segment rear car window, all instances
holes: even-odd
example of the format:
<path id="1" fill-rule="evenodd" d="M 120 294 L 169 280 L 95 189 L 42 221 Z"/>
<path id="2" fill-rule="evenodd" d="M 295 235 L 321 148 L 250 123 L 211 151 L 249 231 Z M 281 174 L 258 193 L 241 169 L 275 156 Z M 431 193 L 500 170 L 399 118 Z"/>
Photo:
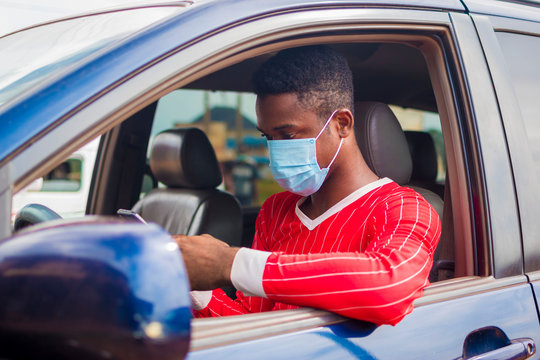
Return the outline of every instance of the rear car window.
<path id="1" fill-rule="evenodd" d="M 528 35 L 504 32 L 497 32 L 496 34 L 502 49 L 514 87 L 524 122 L 530 148 L 533 153 L 533 157 L 537 176 L 537 180 L 540 184 L 540 103 L 537 96 L 540 92 L 540 58 L 540 37 Z"/>

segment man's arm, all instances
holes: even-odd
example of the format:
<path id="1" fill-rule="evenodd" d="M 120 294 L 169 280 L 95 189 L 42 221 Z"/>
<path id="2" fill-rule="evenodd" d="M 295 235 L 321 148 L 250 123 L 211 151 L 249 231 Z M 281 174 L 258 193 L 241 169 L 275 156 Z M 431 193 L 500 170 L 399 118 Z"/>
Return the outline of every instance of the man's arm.
<path id="1" fill-rule="evenodd" d="M 264 272 L 261 280 L 265 294 L 257 294 L 275 301 L 325 309 L 350 317 L 380 324 L 395 324 L 413 309 L 413 300 L 421 296 L 423 288 L 429 284 L 428 277 L 433 259 L 433 253 L 439 240 L 441 228 L 438 216 L 431 206 L 420 197 L 403 198 L 396 197 L 375 209 L 370 224 L 373 230 L 373 237 L 364 252 L 310 254 L 294 254 L 272 253 L 264 265 Z M 243 253 L 240 256 L 236 261 L 242 261 Z M 248 289 L 242 289 L 249 291 L 253 288 L 248 285 Z"/>
<path id="2" fill-rule="evenodd" d="M 244 296 L 241 292 L 237 292 L 237 297 L 234 301 L 226 295 L 221 289 L 216 289 L 212 291 L 191 291 L 194 305 L 194 316 L 198 318 L 215 317 L 248 314 L 248 313 L 268 311 L 272 310 L 273 302 L 270 300 L 265 298 Z"/>
<path id="3" fill-rule="evenodd" d="M 429 204 L 419 197 L 412 197 L 405 200 L 401 196 L 385 202 L 375 210 L 370 221 L 373 237 L 364 252 L 291 255 L 287 254 L 263 252 L 249 249 L 229 251 L 207 240 L 193 248 L 205 253 L 205 246 L 214 247 L 218 252 L 211 252 L 216 256 L 213 261 L 204 261 L 209 265 L 220 261 L 235 263 L 235 268 L 244 270 L 233 275 L 233 283 L 243 292 L 281 302 L 302 306 L 321 308 L 347 316 L 380 324 L 395 324 L 412 310 L 412 301 L 420 296 L 424 287 L 429 283 L 427 279 L 432 263 L 432 255 L 440 236 L 440 220 Z M 198 268 L 202 277 L 211 276 L 221 267 L 215 265 L 208 268 L 195 266 L 193 271 L 188 264 L 188 275 Z M 217 271 L 216 285 L 228 281 L 231 273 Z M 193 289 L 200 289 L 213 284 L 204 282 L 192 282 Z M 194 254 L 185 254 L 185 258 Z"/>
<path id="4" fill-rule="evenodd" d="M 195 236 L 173 235 L 182 252 L 186 268 L 192 289 L 205 291 L 192 291 L 191 295 L 195 317 L 215 317 L 267 311 L 271 310 L 274 302 L 266 298 L 250 296 L 239 291 L 236 294 L 237 298 L 233 300 L 226 295 L 219 287 L 231 284 L 231 272 L 237 278 L 241 278 L 238 274 L 253 274 L 249 264 L 265 262 L 270 253 L 259 251 L 244 262 L 237 262 L 237 266 L 233 266 L 233 262 L 238 252 L 248 249 L 231 248 L 225 243 L 208 235 Z M 264 243 L 261 238 L 265 232 L 261 220 L 265 212 L 265 205 L 263 205 L 256 223 L 256 230 L 253 245 L 254 249 L 264 249 Z M 256 276 L 261 277 L 263 269 L 260 269 Z M 238 289 L 242 284 L 233 283 Z M 216 289 L 211 291 L 205 289 Z M 262 284 L 259 290 L 262 291 Z"/>
<path id="5" fill-rule="evenodd" d="M 209 235 L 205 234 L 200 236 L 173 235 L 173 237 L 180 246 L 192 290 L 191 295 L 195 317 L 213 317 L 244 314 L 250 312 L 248 307 L 244 305 L 242 293 L 236 301 L 231 300 L 219 287 L 230 285 L 230 275 L 234 258 L 240 248 L 231 248 L 225 243 Z"/>
<path id="6" fill-rule="evenodd" d="M 231 247 L 227 244 L 207 234 L 197 236 L 173 235 L 173 238 L 177 243 L 183 255 L 184 262 L 192 290 L 210 290 L 230 285 L 230 275 L 234 258 L 240 248 Z"/>

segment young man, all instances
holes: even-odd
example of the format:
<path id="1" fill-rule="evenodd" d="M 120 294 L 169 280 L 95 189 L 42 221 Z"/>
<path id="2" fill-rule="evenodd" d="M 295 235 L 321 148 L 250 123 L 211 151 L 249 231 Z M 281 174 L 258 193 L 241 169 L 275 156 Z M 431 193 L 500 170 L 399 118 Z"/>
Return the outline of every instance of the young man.
<path id="1" fill-rule="evenodd" d="M 229 315 L 294 308 L 305 306 L 325 309 L 350 317 L 380 324 L 395 324 L 413 309 L 413 300 L 421 296 L 423 288 L 429 284 L 428 277 L 441 229 L 439 216 L 422 197 L 411 189 L 401 187 L 389 179 L 379 179 L 366 165 L 355 139 L 353 123 L 353 94 L 352 75 L 345 59 L 328 47 L 312 46 L 282 51 L 265 63 L 253 77 L 257 101 L 258 128 L 268 140 L 270 167 L 275 178 L 287 191 L 272 196 L 265 201 L 257 219 L 253 249 L 229 247 L 224 243 L 207 235 L 187 237 L 179 234 L 175 237 L 181 249 L 193 290 L 211 290 L 231 283 L 239 290 L 237 299 L 233 301 L 220 290 L 191 292 L 197 317 Z"/>

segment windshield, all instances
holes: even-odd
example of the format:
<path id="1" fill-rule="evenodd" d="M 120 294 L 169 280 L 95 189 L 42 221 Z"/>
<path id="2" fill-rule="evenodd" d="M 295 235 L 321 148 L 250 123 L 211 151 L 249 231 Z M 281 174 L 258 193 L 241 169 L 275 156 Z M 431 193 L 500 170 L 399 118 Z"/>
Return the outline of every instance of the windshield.
<path id="1" fill-rule="evenodd" d="M 2 52 L 0 59 L 0 105 L 6 102 L 57 70 L 65 67 L 104 47 L 109 44 L 172 14 L 179 11 L 179 7 L 156 7 L 112 12 L 71 19 L 40 26 L 0 38 L 0 48 Z"/>

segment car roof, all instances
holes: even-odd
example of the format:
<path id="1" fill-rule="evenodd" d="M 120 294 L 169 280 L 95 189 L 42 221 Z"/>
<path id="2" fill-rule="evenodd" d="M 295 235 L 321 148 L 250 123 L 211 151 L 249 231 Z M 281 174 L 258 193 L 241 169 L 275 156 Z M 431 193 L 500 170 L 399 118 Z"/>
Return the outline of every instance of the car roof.
<path id="1" fill-rule="evenodd" d="M 68 69 L 60 69 L 15 99 L 0 106 L 0 131 L 3 135 L 3 145 L 0 151 L 0 166 L 24 148 L 28 141 L 52 126 L 66 115 L 68 111 L 84 103 L 94 94 L 98 94 L 105 88 L 142 68 L 157 57 L 174 51 L 179 45 L 188 43 L 219 29 L 255 16 L 264 16 L 275 12 L 298 11 L 303 8 L 342 7 L 358 6 L 364 7 L 385 5 L 383 6 L 430 8 L 464 11 L 463 5 L 457 0 L 412 0 L 406 1 L 386 0 L 370 1 L 344 0 L 340 1 L 320 0 L 276 0 L 272 1 L 236 0 L 201 0 L 185 2 L 179 1 L 157 5 L 141 6 L 111 10 L 116 12 L 144 8 L 153 8 L 157 6 L 187 6 L 180 13 L 159 21 L 116 42 L 96 52 L 87 54 Z M 72 84 L 69 93 L 63 91 L 65 84 Z M 101 12 L 95 12 L 78 17 L 89 17 Z M 26 29 L 15 34 L 23 34 L 32 29 Z M 71 18 L 53 21 L 57 23 L 75 18 Z M 88 72 L 94 75 L 90 78 L 84 76 Z M 151 42 L 152 52 L 148 51 L 148 46 Z"/>
<path id="2" fill-rule="evenodd" d="M 148 0 L 143 0 L 141 1 L 127 1 L 116 5 L 97 7 L 90 7 L 86 10 L 78 12 L 56 11 L 57 15 L 47 16 L 46 20 L 38 21 L 31 24 L 20 27 L 6 33 L 1 33 L 0 38 L 1 38 L 30 29 L 51 24 L 52 23 L 67 21 L 72 19 L 90 16 L 106 13 L 138 9 L 161 6 L 173 6 L 186 7 L 202 0 L 176 0 L 166 1 L 158 0 L 154 1 Z"/>

